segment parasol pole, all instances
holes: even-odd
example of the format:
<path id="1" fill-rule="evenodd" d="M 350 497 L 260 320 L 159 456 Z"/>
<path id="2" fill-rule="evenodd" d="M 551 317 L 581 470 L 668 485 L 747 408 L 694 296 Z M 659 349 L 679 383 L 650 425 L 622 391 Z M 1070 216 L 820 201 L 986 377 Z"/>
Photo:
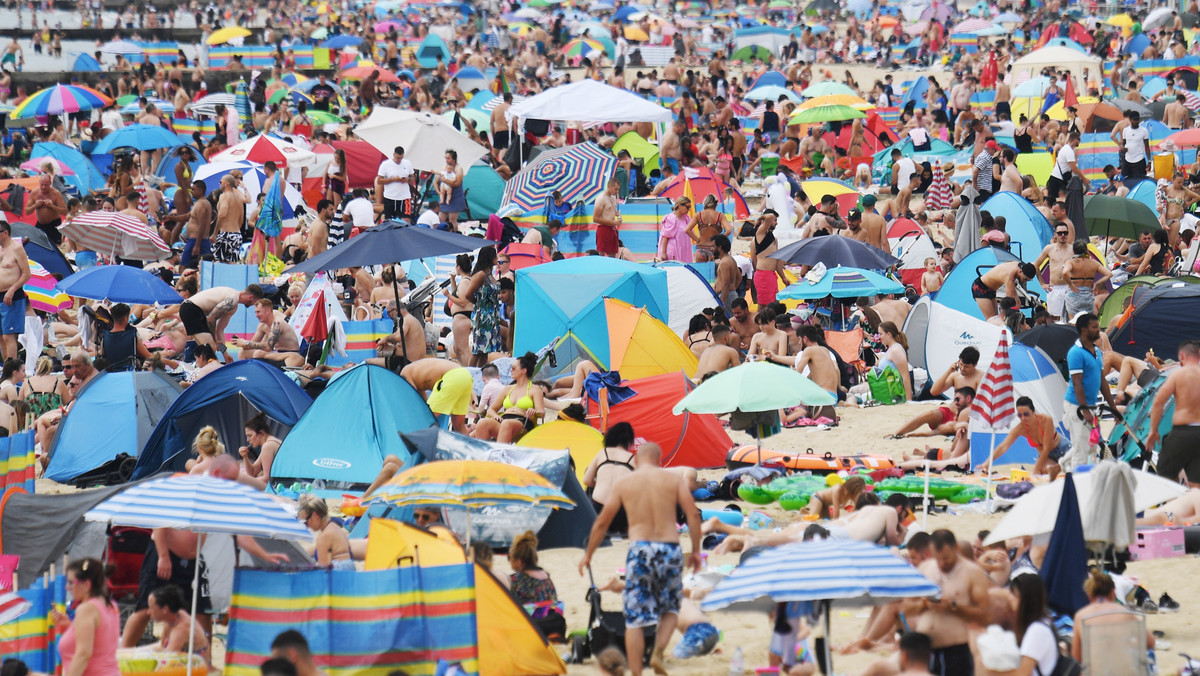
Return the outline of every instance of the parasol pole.
<path id="1" fill-rule="evenodd" d="M 992 513 L 992 466 L 995 447 L 995 430 L 993 429 L 990 434 L 989 455 L 986 465 L 985 492 L 986 498 L 985 505 L 986 513 Z"/>
<path id="2" fill-rule="evenodd" d="M 193 670 L 192 657 L 194 653 L 194 642 L 196 623 L 196 618 L 199 584 L 199 577 L 201 550 L 206 539 L 206 535 L 201 533 L 198 540 L 196 557 L 194 561 L 193 593 L 191 603 L 187 659 L 187 676 L 192 676 Z"/>
<path id="3" fill-rule="evenodd" d="M 931 468 L 931 462 L 926 453 L 925 464 L 925 472 L 923 492 L 923 507 L 922 530 L 928 532 L 927 525 L 929 513 L 931 505 L 929 497 L 930 478 Z"/>
<path id="4" fill-rule="evenodd" d="M 824 645 L 825 667 L 825 674 L 833 675 L 832 660 L 831 637 L 831 620 L 832 600 L 826 600 L 824 603 L 824 632 L 825 636 Z"/>

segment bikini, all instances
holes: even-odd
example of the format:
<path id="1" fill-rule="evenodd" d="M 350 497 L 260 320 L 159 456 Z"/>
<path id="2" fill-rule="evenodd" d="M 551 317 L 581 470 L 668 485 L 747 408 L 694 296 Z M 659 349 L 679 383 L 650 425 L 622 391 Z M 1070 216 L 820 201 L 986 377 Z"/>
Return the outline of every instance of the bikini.
<path id="1" fill-rule="evenodd" d="M 505 410 L 512 408 L 518 408 L 527 411 L 532 410 L 535 404 L 530 394 L 532 383 L 528 383 L 525 395 L 519 399 L 514 403 L 511 399 L 511 395 L 515 387 L 511 388 L 502 403 Z M 534 420 L 527 415 L 523 414 L 509 413 L 504 413 L 501 417 L 502 420 L 516 420 L 522 422 L 526 431 L 532 430 L 535 425 Z"/>

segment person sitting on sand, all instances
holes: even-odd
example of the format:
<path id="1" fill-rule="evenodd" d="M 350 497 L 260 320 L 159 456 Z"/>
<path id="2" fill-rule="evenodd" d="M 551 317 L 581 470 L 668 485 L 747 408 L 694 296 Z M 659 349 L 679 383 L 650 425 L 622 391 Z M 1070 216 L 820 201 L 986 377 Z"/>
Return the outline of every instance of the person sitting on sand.
<path id="1" fill-rule="evenodd" d="M 991 463 L 1001 456 L 1023 435 L 1032 447 L 1039 452 L 1034 467 L 1034 474 L 1048 474 L 1053 481 L 1062 469 L 1058 460 L 1071 449 L 1070 441 L 1058 433 L 1053 418 L 1047 414 L 1037 413 L 1031 398 L 1023 396 L 1016 400 L 1016 412 L 1019 422 L 1008 434 L 1003 442 L 992 451 Z"/>
<path id="2" fill-rule="evenodd" d="M 976 391 L 969 387 L 962 387 L 957 389 L 951 406 L 942 406 L 925 412 L 908 421 L 896 432 L 888 438 L 903 438 L 907 436 L 918 436 L 951 435 L 955 434 L 959 424 L 966 422 Z M 918 428 L 929 425 L 930 432 L 917 432 Z"/>
<path id="3" fill-rule="evenodd" d="M 839 518 L 845 506 L 854 504 L 865 491 L 866 486 L 865 481 L 861 476 L 852 476 L 841 483 L 813 494 L 804 511 L 804 515 L 815 515 L 820 518 L 833 520 Z"/>
<path id="4" fill-rule="evenodd" d="M 351 553 L 347 530 L 331 520 L 327 503 L 324 499 L 310 493 L 304 493 L 299 498 L 298 519 L 316 534 L 314 557 L 319 567 L 352 572 L 355 568 Z"/>
<path id="5" fill-rule="evenodd" d="M 214 460 L 226 454 L 224 444 L 220 440 L 217 431 L 211 426 L 207 426 L 201 429 L 193 443 L 193 449 L 198 458 L 188 460 L 184 465 L 189 474 L 202 475 L 209 471 Z"/>
<path id="6" fill-rule="evenodd" d="M 1194 523 L 1200 520 L 1200 489 L 1192 488 L 1180 496 L 1167 502 L 1159 507 L 1145 511 L 1142 517 L 1136 520 L 1136 525 L 1140 527 L 1149 526 L 1168 526 Z"/>

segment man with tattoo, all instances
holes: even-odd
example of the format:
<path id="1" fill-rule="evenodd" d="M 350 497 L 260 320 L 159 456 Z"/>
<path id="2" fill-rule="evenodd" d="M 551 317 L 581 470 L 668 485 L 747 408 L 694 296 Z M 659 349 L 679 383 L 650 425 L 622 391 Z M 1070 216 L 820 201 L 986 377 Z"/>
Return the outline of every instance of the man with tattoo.
<path id="1" fill-rule="evenodd" d="M 254 307 L 255 314 L 260 322 L 255 334 L 249 341 L 234 337 L 230 342 L 240 349 L 239 359 L 260 359 L 280 364 L 286 367 L 297 368 L 304 365 L 304 356 L 300 354 L 300 341 L 295 331 L 288 323 L 282 312 L 275 310 L 272 300 L 263 298 L 257 301 Z"/>
<path id="2" fill-rule="evenodd" d="M 200 292 L 183 301 L 179 310 L 179 316 L 189 340 L 189 348 L 193 347 L 191 343 L 208 345 L 216 352 L 225 352 L 224 330 L 232 317 L 238 305 L 248 306 L 264 297 L 262 289 L 256 284 L 251 284 L 243 292 L 229 287 L 213 287 Z M 190 349 L 185 351 L 185 358 L 190 355 Z"/>

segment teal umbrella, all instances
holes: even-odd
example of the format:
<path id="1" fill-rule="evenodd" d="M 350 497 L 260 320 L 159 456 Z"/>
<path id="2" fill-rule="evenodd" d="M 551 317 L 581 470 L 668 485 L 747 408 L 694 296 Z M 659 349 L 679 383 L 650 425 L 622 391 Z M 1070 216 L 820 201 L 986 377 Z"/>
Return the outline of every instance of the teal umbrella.
<path id="1" fill-rule="evenodd" d="M 1161 229 L 1160 223 L 1152 210 L 1142 202 L 1126 197 L 1099 195 L 1085 197 L 1084 220 L 1088 233 L 1095 236 L 1118 237 L 1135 240 L 1141 232 Z"/>
<path id="2" fill-rule="evenodd" d="M 746 363 L 720 373 L 704 382 L 681 400 L 673 409 L 674 414 L 679 415 L 685 412 L 719 414 L 738 411 L 750 413 L 776 410 L 799 405 L 820 406 L 836 404 L 837 399 L 808 378 L 793 369 L 771 363 L 755 361 Z"/>
<path id="3" fill-rule="evenodd" d="M 791 300 L 796 299 L 801 300 L 825 298 L 831 296 L 835 298 L 855 298 L 881 294 L 904 293 L 903 285 L 883 275 L 867 270 L 850 267 L 837 267 L 830 270 L 815 284 L 803 279 L 789 286 L 779 293 L 779 298 Z"/>

